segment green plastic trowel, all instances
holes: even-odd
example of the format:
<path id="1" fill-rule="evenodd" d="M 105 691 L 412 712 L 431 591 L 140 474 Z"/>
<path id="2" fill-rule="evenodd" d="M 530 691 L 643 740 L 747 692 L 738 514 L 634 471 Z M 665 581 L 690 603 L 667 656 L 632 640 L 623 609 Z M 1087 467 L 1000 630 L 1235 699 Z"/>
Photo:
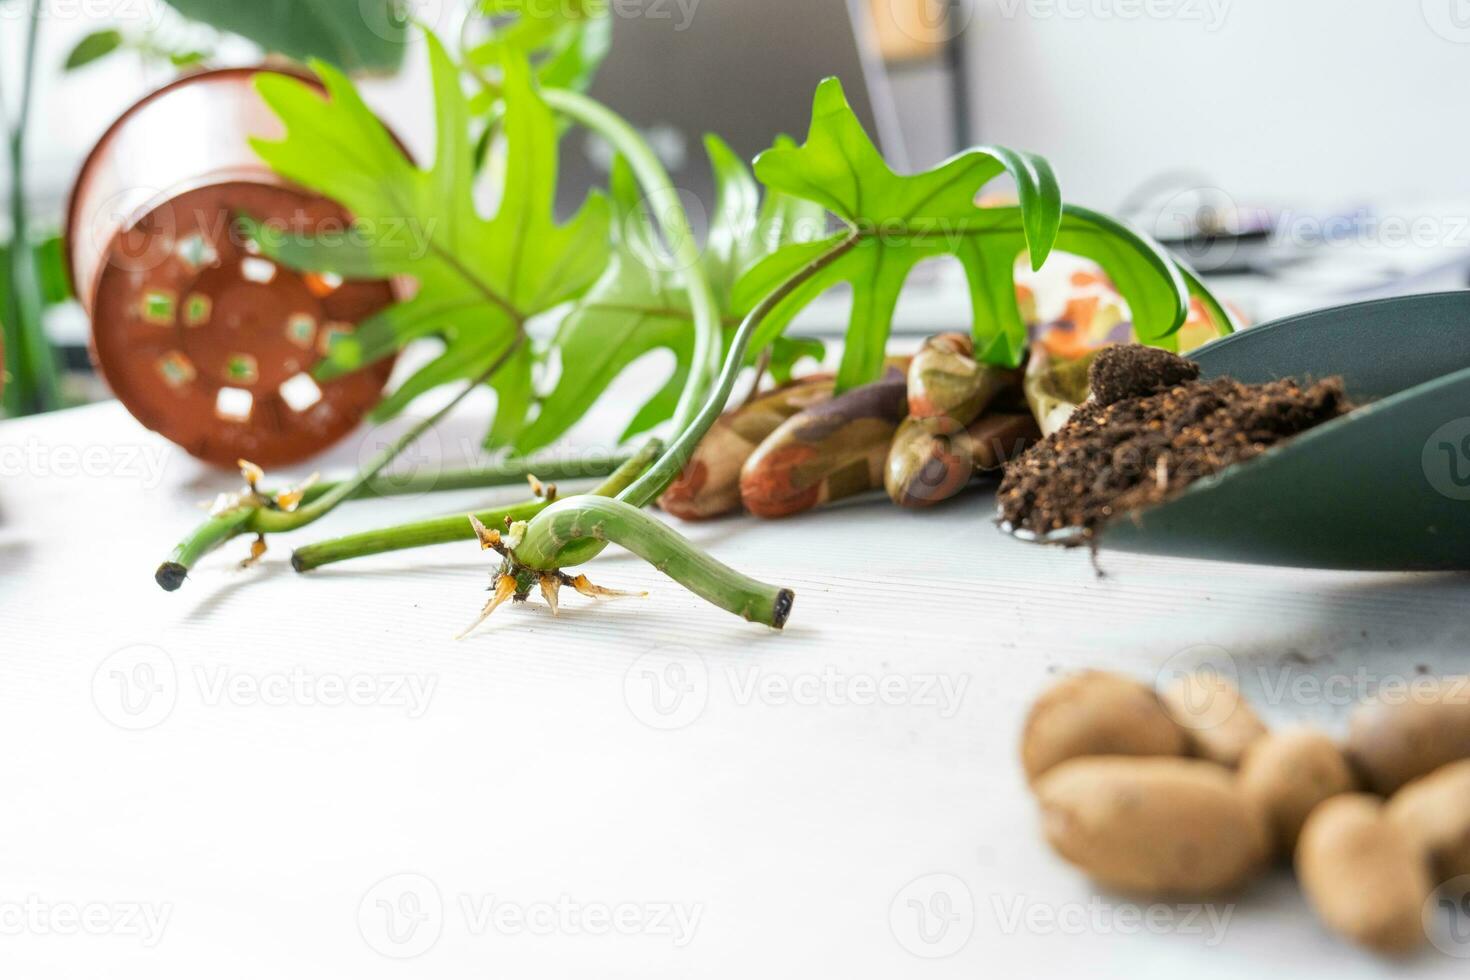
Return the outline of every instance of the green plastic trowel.
<path id="1" fill-rule="evenodd" d="M 1409 571 L 1470 569 L 1470 291 L 1387 299 L 1333 308 L 1274 321 L 1220 339 L 1190 354 L 1208 378 L 1227 376 L 1252 384 L 1290 377 L 1306 380 L 1341 375 L 1357 410 L 1244 462 L 1201 480 L 1162 504 L 1121 515 L 1098 529 L 1095 542 L 1103 548 L 1151 554 L 1322 569 Z M 1084 540 L 1078 529 L 1041 535 L 1012 531 L 1026 540 L 1075 545 Z"/>

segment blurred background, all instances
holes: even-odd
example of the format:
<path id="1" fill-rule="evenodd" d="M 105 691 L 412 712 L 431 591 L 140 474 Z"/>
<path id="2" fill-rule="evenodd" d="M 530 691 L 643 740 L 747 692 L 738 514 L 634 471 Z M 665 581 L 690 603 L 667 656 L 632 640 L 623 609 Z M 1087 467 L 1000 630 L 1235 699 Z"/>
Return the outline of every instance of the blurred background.
<path id="1" fill-rule="evenodd" d="M 995 142 L 1040 152 L 1054 162 L 1066 199 L 1126 217 L 1179 251 L 1252 321 L 1370 296 L 1466 286 L 1470 254 L 1470 131 L 1445 110 L 1454 92 L 1470 87 L 1470 2 L 1461 0 L 1091 0 L 608 0 L 613 42 L 593 92 L 644 128 L 692 200 L 710 200 L 700 134 L 712 129 L 752 156 L 779 132 L 803 135 L 814 85 L 824 75 L 841 74 L 860 112 L 891 158 L 926 167 L 970 143 Z M 0 86 L 8 148 L 23 123 L 28 137 L 2 170 L 6 201 L 18 166 L 24 175 L 23 198 L 0 219 L 0 242 L 14 244 L 18 221 L 32 259 L 8 247 L 0 287 L 9 361 L 38 358 L 14 322 L 35 314 L 64 374 L 59 390 L 34 397 L 7 384 L 6 411 L 11 415 L 105 395 L 87 368 L 87 317 L 67 296 L 56 238 L 72 181 L 92 146 L 124 108 L 177 74 L 204 66 L 255 64 L 268 53 L 298 57 L 319 28 L 326 50 L 305 51 L 355 63 L 373 103 L 412 150 L 427 157 L 433 136 L 422 42 L 403 27 L 410 16 L 451 34 L 493 30 L 493 18 L 467 16 L 463 0 L 301 0 L 295 3 L 184 0 L 0 0 Z M 898 329 L 922 333 L 965 325 L 964 284 L 939 268 L 923 278 L 900 309 Z M 607 154 L 573 137 L 563 151 L 569 201 L 602 181 Z M 840 330 L 842 297 L 832 297 L 804 326 L 817 333 Z M 40 282 L 37 311 L 15 301 L 16 276 Z"/>

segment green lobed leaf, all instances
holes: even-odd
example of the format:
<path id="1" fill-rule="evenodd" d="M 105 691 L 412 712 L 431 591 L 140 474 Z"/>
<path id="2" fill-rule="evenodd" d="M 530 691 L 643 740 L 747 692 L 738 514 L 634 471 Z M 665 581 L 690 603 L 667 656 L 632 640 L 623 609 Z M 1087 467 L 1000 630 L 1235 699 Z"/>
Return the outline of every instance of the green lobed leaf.
<path id="1" fill-rule="evenodd" d="M 355 218 L 350 232 L 329 236 L 273 235 L 253 225 L 264 253 L 291 266 L 355 278 L 409 276 L 417 282 L 417 296 L 362 323 L 353 337 L 337 342 L 317 372 L 324 379 L 358 370 L 422 337 L 440 337 L 446 346 L 440 357 L 411 378 L 379 408 L 379 418 L 399 413 L 417 396 L 438 386 L 479 377 L 522 335 L 528 319 L 576 299 L 595 282 L 608 261 L 609 208 L 604 194 L 592 193 L 578 214 L 565 225 L 556 224 L 557 138 L 554 116 L 535 90 L 527 63 L 509 60 L 505 74 L 507 156 L 494 218 L 481 217 L 474 200 L 475 171 L 468 133 L 469 110 L 456 67 L 437 38 L 427 35 L 436 106 L 436 149 L 433 167 L 420 168 L 410 161 L 342 72 L 322 62 L 315 65 L 327 92 L 286 76 L 262 73 L 255 84 L 287 128 L 287 136 L 280 142 L 255 141 L 256 151 L 280 174 L 341 203 Z M 490 382 L 500 395 L 491 441 L 496 446 L 508 444 L 525 424 L 534 361 L 523 349 Z"/>
<path id="2" fill-rule="evenodd" d="M 974 202 L 979 189 L 1001 174 L 1009 174 L 1015 182 L 1034 268 L 1039 268 L 1050 251 L 1060 222 L 1061 202 L 1057 182 L 1048 163 L 1041 157 L 1000 147 L 980 147 L 966 151 L 923 174 L 902 177 L 890 169 L 851 108 L 839 79 L 827 78 L 817 89 L 808 141 L 800 147 L 776 145 L 756 160 L 756 176 L 769 187 L 817 202 L 865 234 L 921 237 L 961 234 L 988 225 L 987 213 Z"/>
<path id="3" fill-rule="evenodd" d="M 724 302 L 743 268 L 748 265 L 750 252 L 758 248 L 756 233 L 761 201 L 760 189 L 746 165 L 722 139 L 707 135 L 705 142 L 717 188 L 715 206 L 705 247 L 705 265 L 715 293 L 722 301 L 722 308 L 729 305 Z"/>
<path id="4" fill-rule="evenodd" d="M 1023 244 L 1016 235 L 1011 237 L 976 237 L 963 243 L 956 255 L 965 270 L 970 290 L 977 358 L 984 363 L 1011 366 L 1019 365 L 1028 342 L 1028 328 L 1019 306 L 1015 285 L 1015 269 Z M 980 324 L 988 325 L 986 329 L 979 329 Z"/>
<path id="5" fill-rule="evenodd" d="M 1023 256 L 1038 270 L 1054 248 L 1080 255 L 1102 264 L 1131 305 L 1140 337 L 1166 347 L 1187 318 L 1189 287 L 1175 261 L 1150 240 L 1110 218 L 1062 202 L 1056 178 L 1047 162 L 1038 156 L 1001 147 L 981 147 L 967 151 L 925 173 L 903 177 L 892 172 L 850 108 L 839 82 L 830 78 L 818 88 L 808 140 L 799 147 L 777 145 L 756 160 L 756 175 L 767 187 L 820 204 L 848 227 L 821 242 L 786 247 L 754 267 L 737 288 L 736 305 L 750 305 L 779 288 L 808 264 L 846 242 L 851 246 L 777 306 L 758 331 L 755 345 L 771 343 L 810 302 L 841 283 L 852 287 L 853 304 L 838 382 L 841 390 L 875 380 L 881 372 L 893 312 L 912 269 L 922 261 L 947 256 L 959 259 L 970 285 L 977 355 L 990 364 L 1018 367 L 1027 344 L 1026 327 L 1015 300 L 1014 265 Z M 983 207 L 976 202 L 982 186 L 1004 174 L 1014 180 L 1017 206 Z"/>
<path id="6" fill-rule="evenodd" d="M 561 373 L 554 389 L 542 402 L 540 415 L 529 425 L 515 446 L 523 454 L 551 443 L 580 419 L 623 371 L 640 358 L 657 349 L 669 349 L 682 364 L 692 355 L 692 336 L 687 305 L 679 300 L 678 279 L 654 265 L 652 232 L 640 207 L 637 187 L 630 169 L 620 159 L 614 169 L 611 185 L 618 244 L 611 263 L 600 281 L 564 320 L 552 345 L 561 362 Z"/>
<path id="7" fill-rule="evenodd" d="M 987 236 L 1004 238 L 1006 250 L 1017 232 L 1034 268 L 1041 267 L 1060 231 L 1062 206 L 1055 176 L 1043 158 L 1001 147 L 981 147 L 962 153 L 926 173 L 900 177 L 887 164 L 851 108 L 838 79 L 826 79 L 817 90 L 808 140 L 801 147 L 776 146 L 756 159 L 756 174 L 768 187 L 819 203 L 849 227 L 830 244 L 855 235 L 856 244 L 783 305 L 757 342 L 772 340 L 804 305 L 839 282 L 852 285 L 852 311 L 838 384 L 841 390 L 874 380 L 881 371 L 894 308 L 912 269 L 921 261 L 946 255 L 959 255 L 976 289 L 992 289 L 1001 246 L 976 241 Z M 976 320 L 977 347 L 1002 361 L 1018 360 L 1024 333 L 1017 339 L 1015 325 Z M 817 254 L 810 248 L 772 260 L 749 289 L 768 293 Z M 1014 180 L 1019 209 L 989 209 L 975 204 L 981 187 L 1007 173 Z"/>

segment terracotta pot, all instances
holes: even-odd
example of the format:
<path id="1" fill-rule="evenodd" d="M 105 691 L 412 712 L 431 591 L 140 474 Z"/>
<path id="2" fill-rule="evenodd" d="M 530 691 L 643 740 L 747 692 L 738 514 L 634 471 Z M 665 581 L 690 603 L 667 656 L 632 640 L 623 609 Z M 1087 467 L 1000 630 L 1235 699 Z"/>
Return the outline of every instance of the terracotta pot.
<path id="1" fill-rule="evenodd" d="M 71 197 L 65 240 L 73 284 L 92 321 L 93 361 L 119 399 L 137 419 L 201 459 L 228 467 L 245 458 L 266 467 L 293 464 L 319 453 L 347 435 L 380 399 L 393 361 L 320 385 L 309 375 L 333 339 L 396 301 L 396 287 L 388 281 L 343 282 L 333 277 L 297 273 L 262 257 L 235 225 L 240 213 L 308 233 L 343 228 L 348 217 L 340 206 L 278 178 L 251 150 L 249 138 L 279 139 L 282 126 L 253 88 L 253 77 L 264 69 L 232 69 L 195 74 L 173 82 L 134 105 L 107 131 L 84 164 Z"/>

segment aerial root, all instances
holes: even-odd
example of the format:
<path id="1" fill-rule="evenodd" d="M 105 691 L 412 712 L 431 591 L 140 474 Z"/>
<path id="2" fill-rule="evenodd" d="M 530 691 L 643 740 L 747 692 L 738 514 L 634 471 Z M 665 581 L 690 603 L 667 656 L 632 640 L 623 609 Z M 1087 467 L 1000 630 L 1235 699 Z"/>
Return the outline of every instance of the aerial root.
<path id="1" fill-rule="evenodd" d="M 455 639 L 464 640 L 488 620 L 500 606 L 514 597 L 517 592 L 517 583 L 515 577 L 510 575 L 501 575 L 497 581 L 493 596 L 483 609 L 479 618 Z"/>
<path id="2" fill-rule="evenodd" d="M 601 599 L 632 598 L 644 598 L 648 597 L 648 592 L 634 592 L 618 591 L 604 588 L 591 583 L 585 575 L 581 575 L 567 581 L 577 592 L 590 598 Z"/>
<path id="3" fill-rule="evenodd" d="M 581 595 L 598 600 L 648 596 L 646 592 L 625 592 L 597 586 L 584 575 L 573 577 L 558 570 L 542 571 L 527 568 L 516 561 L 512 548 L 518 535 L 512 530 L 509 539 L 497 529 L 489 528 L 473 514 L 468 519 L 482 550 L 493 550 L 504 559 L 494 578 L 493 595 L 477 621 L 458 638 L 463 639 L 475 631 L 504 603 L 513 599 L 519 602 L 527 599 L 533 587 L 538 586 L 542 597 L 555 616 L 560 613 L 560 593 L 563 586 L 569 586 Z M 546 487 L 544 492 L 555 494 L 555 487 Z"/>

